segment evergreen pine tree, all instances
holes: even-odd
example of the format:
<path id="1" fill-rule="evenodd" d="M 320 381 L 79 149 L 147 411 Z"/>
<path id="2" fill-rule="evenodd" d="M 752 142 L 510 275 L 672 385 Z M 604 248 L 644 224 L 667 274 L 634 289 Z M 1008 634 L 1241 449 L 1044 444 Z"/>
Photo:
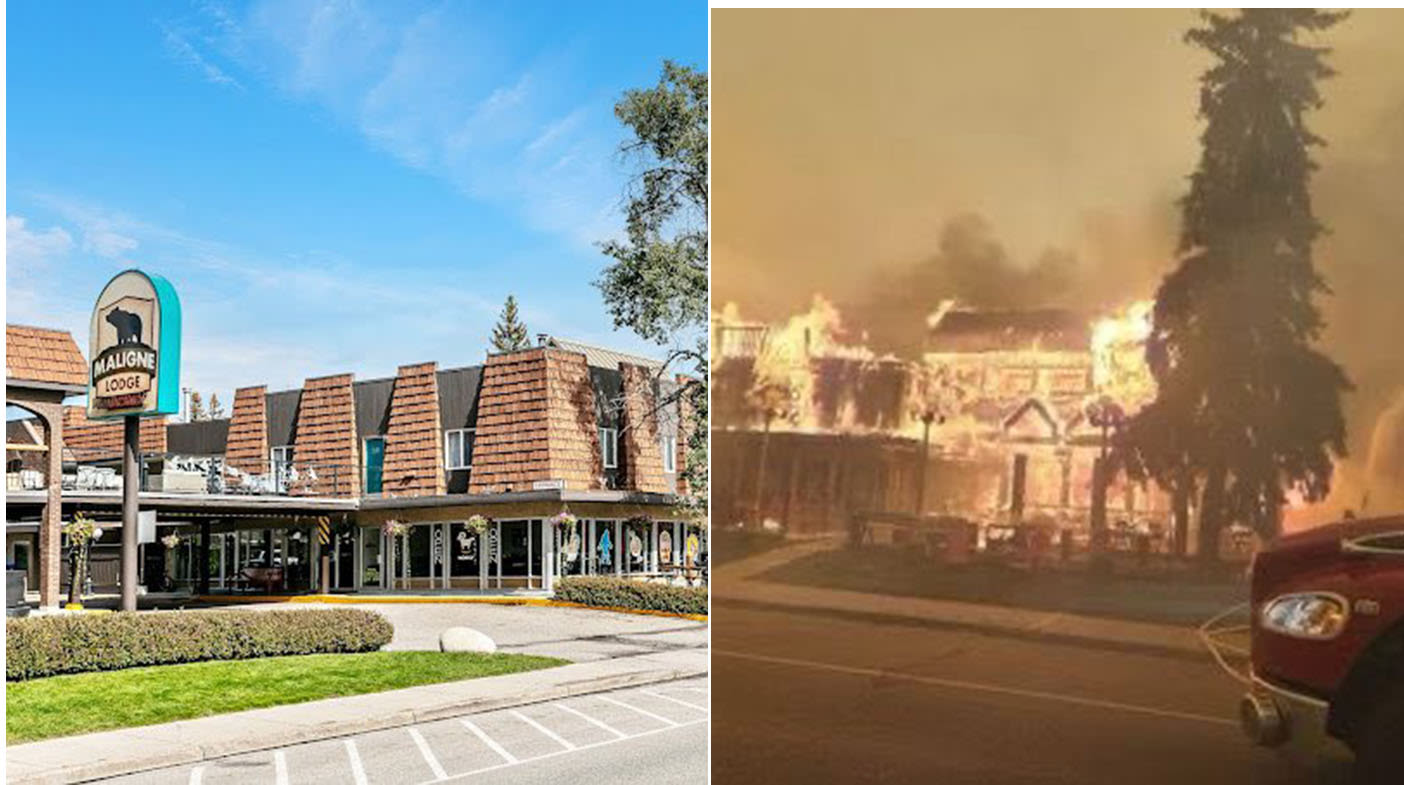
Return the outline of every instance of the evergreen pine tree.
<path id="1" fill-rule="evenodd" d="M 508 295 L 498 323 L 494 328 L 491 340 L 493 351 L 497 353 L 504 353 L 523 350 L 530 347 L 527 327 L 518 321 L 517 306 L 514 296 Z"/>
<path id="2" fill-rule="evenodd" d="M 201 394 L 197 391 L 190 391 L 189 398 L 188 421 L 192 422 L 205 420 L 207 415 Z"/>
<path id="3" fill-rule="evenodd" d="M 1134 476 L 1153 478 L 1181 498 L 1199 492 L 1199 553 L 1205 561 L 1216 559 L 1219 533 L 1227 523 L 1242 522 L 1268 537 L 1278 532 L 1287 490 L 1295 488 L 1310 502 L 1328 493 L 1334 460 L 1346 454 L 1341 396 L 1352 388 L 1341 367 L 1314 347 L 1324 325 L 1314 298 L 1330 292 L 1312 262 L 1312 244 L 1324 229 L 1313 215 L 1309 191 L 1311 148 L 1324 143 L 1304 126 L 1302 115 L 1323 105 L 1316 84 L 1334 73 L 1324 62 L 1329 50 L 1301 40 L 1333 26 L 1344 15 L 1307 9 L 1249 9 L 1233 14 L 1203 13 L 1201 26 L 1188 31 L 1185 40 L 1208 51 L 1216 60 L 1201 78 L 1202 155 L 1183 200 L 1179 266 L 1161 282 L 1146 357 L 1159 386 L 1157 398 L 1129 421 L 1120 443 Z"/>

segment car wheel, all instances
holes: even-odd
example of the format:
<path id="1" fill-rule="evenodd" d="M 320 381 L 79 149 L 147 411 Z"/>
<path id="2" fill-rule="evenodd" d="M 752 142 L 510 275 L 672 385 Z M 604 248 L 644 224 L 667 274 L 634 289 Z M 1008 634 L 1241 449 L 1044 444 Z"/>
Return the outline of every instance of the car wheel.
<path id="1" fill-rule="evenodd" d="M 1356 758 L 1351 780 L 1356 785 L 1384 785 L 1390 783 L 1399 783 L 1404 776 L 1404 684 L 1396 684 L 1382 691 L 1381 698 L 1370 711 L 1361 728 L 1355 748 Z"/>

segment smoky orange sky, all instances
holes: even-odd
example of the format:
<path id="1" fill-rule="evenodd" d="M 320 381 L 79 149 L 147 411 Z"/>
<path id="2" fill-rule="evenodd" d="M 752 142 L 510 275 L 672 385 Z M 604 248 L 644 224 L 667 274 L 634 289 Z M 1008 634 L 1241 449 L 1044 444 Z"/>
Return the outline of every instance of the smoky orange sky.
<path id="1" fill-rule="evenodd" d="M 1172 265 L 1179 217 L 1175 205 L 1198 156 L 1197 81 L 1209 58 L 1182 40 L 1196 20 L 1194 11 L 774 11 L 726 9 L 712 11 L 712 236 L 714 308 L 735 301 L 744 316 L 771 321 L 805 308 L 816 292 L 838 302 L 853 327 L 893 335 L 921 336 L 922 316 L 946 297 L 965 292 L 990 304 L 1055 305 L 1094 309 L 1152 296 L 1159 279 Z M 1336 294 L 1320 301 L 1328 322 L 1325 347 L 1347 370 L 1359 389 L 1347 399 L 1351 459 L 1339 476 L 1336 508 L 1358 505 L 1368 487 L 1372 510 L 1404 507 L 1404 464 L 1367 470 L 1371 442 L 1386 442 L 1385 454 L 1404 456 L 1404 415 L 1380 417 L 1389 406 L 1404 413 L 1404 46 L 1404 11 L 1359 11 L 1315 42 L 1335 48 L 1329 61 L 1340 73 L 1321 87 L 1326 104 L 1308 122 L 1330 145 L 1314 154 L 1321 167 L 1313 182 L 1316 213 L 1331 233 L 1317 246 L 1317 264 Z M 1399 422 L 1399 433 L 1374 434 L 1388 422 Z"/>

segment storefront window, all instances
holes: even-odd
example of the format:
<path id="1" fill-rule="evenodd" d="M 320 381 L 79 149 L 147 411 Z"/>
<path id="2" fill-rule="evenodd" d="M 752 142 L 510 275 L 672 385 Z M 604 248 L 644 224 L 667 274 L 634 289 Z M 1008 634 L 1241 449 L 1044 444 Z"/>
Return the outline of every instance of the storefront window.
<path id="1" fill-rule="evenodd" d="M 586 525 L 584 521 L 577 521 L 574 525 L 558 527 L 557 562 L 557 570 L 560 575 L 580 575 L 585 573 L 585 564 L 587 560 L 584 529 Z"/>
<path id="2" fill-rule="evenodd" d="M 660 530 L 658 536 L 658 560 L 660 568 L 676 564 L 677 551 L 675 545 L 674 523 L 664 522 L 659 524 Z"/>
<path id="3" fill-rule="evenodd" d="M 615 572 L 615 539 L 613 521 L 595 521 L 595 538 L 592 549 L 592 553 L 598 574 L 609 574 Z"/>
<path id="4" fill-rule="evenodd" d="M 452 587 L 459 588 L 478 587 L 480 580 L 480 541 L 477 535 L 469 531 L 463 523 L 455 523 L 450 526 L 449 559 L 449 566 Z"/>
<path id="5" fill-rule="evenodd" d="M 649 571 L 649 555 L 650 523 L 645 521 L 631 521 L 626 526 L 625 555 L 627 568 L 627 572 L 631 574 Z"/>

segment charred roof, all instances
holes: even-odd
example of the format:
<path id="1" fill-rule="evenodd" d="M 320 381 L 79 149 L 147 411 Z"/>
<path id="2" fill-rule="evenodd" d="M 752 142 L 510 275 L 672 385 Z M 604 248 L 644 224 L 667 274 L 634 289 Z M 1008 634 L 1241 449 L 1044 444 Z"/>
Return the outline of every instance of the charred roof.
<path id="1" fill-rule="evenodd" d="M 1035 349 L 1058 351 L 1085 351 L 1089 349 L 1091 334 L 1089 317 L 1074 311 L 1061 309 L 1025 309 L 993 310 L 953 309 L 941 316 L 929 330 L 927 337 L 927 351 L 945 353 L 1012 351 Z"/>

